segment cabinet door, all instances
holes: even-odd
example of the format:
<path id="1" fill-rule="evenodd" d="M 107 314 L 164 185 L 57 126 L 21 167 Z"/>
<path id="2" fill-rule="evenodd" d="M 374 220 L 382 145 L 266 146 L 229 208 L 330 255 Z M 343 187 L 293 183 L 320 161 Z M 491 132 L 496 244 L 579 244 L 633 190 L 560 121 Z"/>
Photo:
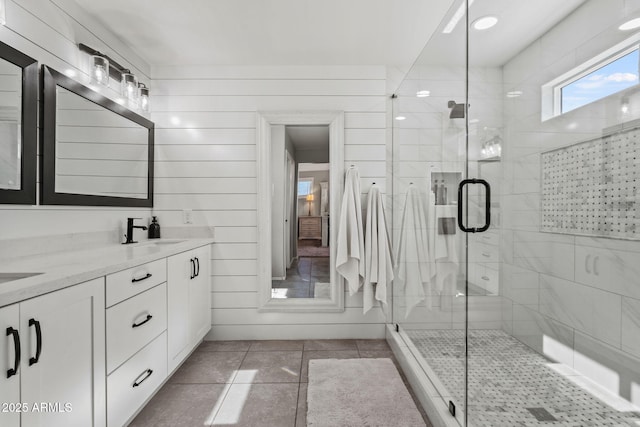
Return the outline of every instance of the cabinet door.
<path id="1" fill-rule="evenodd" d="M 1 335 L 0 346 L 0 404 L 16 405 L 20 403 L 20 366 L 15 374 L 13 372 L 9 373 L 15 366 L 16 350 L 15 341 L 19 326 L 19 313 L 18 304 L 14 304 L 0 309 L 0 331 Z M 16 427 L 20 425 L 20 412 L 15 408 L 9 405 L 8 412 L 3 411 L 6 408 L 0 408 L 0 425 L 4 427 Z"/>
<path id="2" fill-rule="evenodd" d="M 104 277 L 26 301 L 20 304 L 20 328 L 23 346 L 21 367 L 22 401 L 30 404 L 30 410 L 22 415 L 22 426 L 68 427 L 73 426 L 104 426 L 106 421 L 105 378 L 105 300 Z"/>
<path id="3" fill-rule="evenodd" d="M 169 257 L 167 267 L 168 272 L 167 277 L 167 304 L 168 308 L 167 327 L 168 353 L 168 372 L 171 373 L 179 364 L 190 351 L 189 345 L 190 341 L 189 326 L 189 283 L 194 273 L 194 251 L 189 251 Z"/>
<path id="4" fill-rule="evenodd" d="M 211 262 L 210 257 L 210 246 L 205 246 L 196 250 L 194 254 L 197 268 L 196 272 L 197 276 L 193 279 L 189 281 L 189 299 L 190 335 L 191 347 L 195 346 L 206 334 L 211 329 L 211 287 L 210 266 Z"/>

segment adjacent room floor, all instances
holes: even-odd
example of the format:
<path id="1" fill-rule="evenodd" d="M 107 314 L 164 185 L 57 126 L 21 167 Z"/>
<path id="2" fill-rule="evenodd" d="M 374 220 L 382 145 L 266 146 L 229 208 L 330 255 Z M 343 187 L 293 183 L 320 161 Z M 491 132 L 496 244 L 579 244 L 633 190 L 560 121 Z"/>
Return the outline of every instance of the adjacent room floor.
<path id="1" fill-rule="evenodd" d="M 138 427 L 190 427 L 209 426 L 258 427 L 306 427 L 306 400 L 308 363 L 309 359 L 390 358 L 396 362 L 388 345 L 384 340 L 294 340 L 288 341 L 204 341 L 175 373 L 130 425 Z M 428 427 L 431 426 L 414 395 L 414 399 Z"/>
<path id="2" fill-rule="evenodd" d="M 287 269 L 285 280 L 272 280 L 272 297 L 275 298 L 328 298 L 329 285 L 327 285 L 330 281 L 329 257 L 301 257 L 292 263 L 291 268 Z"/>

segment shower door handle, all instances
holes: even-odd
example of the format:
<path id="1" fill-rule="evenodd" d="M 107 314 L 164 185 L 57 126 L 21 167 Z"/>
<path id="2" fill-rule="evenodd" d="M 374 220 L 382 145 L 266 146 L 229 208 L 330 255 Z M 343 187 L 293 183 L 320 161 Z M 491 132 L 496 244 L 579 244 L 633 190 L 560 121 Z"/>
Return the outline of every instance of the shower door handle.
<path id="1" fill-rule="evenodd" d="M 489 229 L 490 223 L 490 201 L 491 195 L 490 186 L 488 182 L 482 179 L 465 179 L 460 182 L 458 188 L 458 212 L 457 219 L 459 228 L 464 232 L 472 233 L 483 232 Z M 468 228 L 463 224 L 463 188 L 468 184 L 480 184 L 484 186 L 486 190 L 485 211 L 485 224 L 479 228 L 472 227 Z"/>

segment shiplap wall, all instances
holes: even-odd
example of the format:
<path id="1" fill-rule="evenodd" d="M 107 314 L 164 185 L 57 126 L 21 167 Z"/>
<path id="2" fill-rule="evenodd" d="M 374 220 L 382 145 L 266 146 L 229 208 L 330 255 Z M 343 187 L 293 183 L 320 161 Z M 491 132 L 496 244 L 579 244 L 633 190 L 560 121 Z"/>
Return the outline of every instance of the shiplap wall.
<path id="1" fill-rule="evenodd" d="M 192 209 L 194 225 L 215 226 L 215 242 L 212 253 L 212 330 L 207 339 L 252 339 L 358 337 L 383 337 L 385 317 L 380 307 L 362 315 L 362 294 L 346 298 L 346 310 L 342 313 L 261 313 L 257 311 L 257 229 L 256 118 L 256 111 L 300 111 L 345 110 L 345 164 L 359 167 L 363 196 L 374 181 L 385 191 L 386 177 L 386 72 L 384 67 L 157 67 L 152 72 L 152 119 L 156 124 L 156 195 L 154 212 L 165 226 L 182 225 L 182 209 Z"/>
<path id="2" fill-rule="evenodd" d="M 96 49 L 106 53 L 124 66 L 129 67 L 144 83 L 149 83 L 149 65 L 129 49 L 115 36 L 86 14 L 71 0 L 30 0 L 26 1 L 6 0 L 6 26 L 0 26 L 0 40 L 9 45 L 38 60 L 40 66 L 45 64 L 86 84 L 89 80 L 87 73 L 89 57 L 78 51 L 77 44 L 82 42 Z M 150 209 L 88 207 L 0 205 L 0 240 L 38 236 L 101 231 L 115 231 L 123 227 L 127 217 L 150 217 Z M 114 89 L 100 90 L 106 96 L 115 99 L 119 96 Z M 111 85 L 116 87 L 114 80 Z"/>

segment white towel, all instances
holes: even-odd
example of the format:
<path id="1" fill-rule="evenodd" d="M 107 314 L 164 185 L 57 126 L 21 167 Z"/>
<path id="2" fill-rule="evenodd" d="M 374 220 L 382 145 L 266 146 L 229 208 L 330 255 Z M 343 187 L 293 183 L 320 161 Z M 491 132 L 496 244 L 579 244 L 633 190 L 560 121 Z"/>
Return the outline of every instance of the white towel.
<path id="1" fill-rule="evenodd" d="M 374 182 L 369 191 L 367 201 L 367 211 L 365 225 L 365 275 L 363 289 L 363 313 L 366 314 L 373 306 L 376 300 L 382 304 L 383 310 L 387 304 L 387 285 L 394 279 L 393 268 L 393 263 L 382 195 L 378 186 Z"/>
<path id="2" fill-rule="evenodd" d="M 400 286 L 404 289 L 406 317 L 408 317 L 413 308 L 428 297 L 427 306 L 431 308 L 431 292 L 430 285 L 433 274 L 429 250 L 428 227 L 427 219 L 419 191 L 414 185 L 410 185 L 406 197 L 402 217 L 399 243 L 396 258 L 396 275 Z"/>
<path id="3" fill-rule="evenodd" d="M 345 186 L 338 224 L 336 261 L 336 269 L 340 275 L 344 277 L 347 282 L 350 295 L 354 295 L 359 289 L 365 277 L 364 254 L 364 241 L 360 195 L 360 187 L 359 174 L 356 168 L 352 167 L 346 172 Z"/>
<path id="4" fill-rule="evenodd" d="M 435 244 L 436 274 L 435 287 L 438 292 L 442 292 L 445 288 L 451 291 L 455 291 L 459 260 L 458 249 L 456 242 L 457 234 L 439 234 L 437 228 L 435 231 Z M 435 218 L 457 218 L 457 206 L 445 206 L 439 205 L 435 207 Z"/>

